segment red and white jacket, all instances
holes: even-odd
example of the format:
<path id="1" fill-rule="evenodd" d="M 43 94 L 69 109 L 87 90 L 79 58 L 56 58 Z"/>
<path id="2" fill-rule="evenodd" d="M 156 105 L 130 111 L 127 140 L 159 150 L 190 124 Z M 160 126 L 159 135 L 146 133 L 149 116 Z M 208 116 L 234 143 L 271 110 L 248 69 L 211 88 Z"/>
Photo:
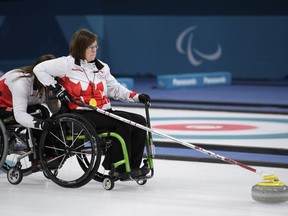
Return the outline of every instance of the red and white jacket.
<path id="1" fill-rule="evenodd" d="M 54 100 L 46 100 L 46 96 L 43 94 L 41 94 L 33 88 L 33 85 L 35 76 L 29 76 L 23 77 L 24 74 L 18 70 L 11 70 L 0 77 L 0 108 L 6 108 L 7 111 L 13 111 L 14 115 L 16 121 L 25 127 L 36 128 L 40 129 L 39 120 L 27 113 L 27 109 L 28 105 L 45 104 L 49 107 L 51 112 L 53 113 L 58 111 L 59 107 L 58 101 Z"/>
<path id="2" fill-rule="evenodd" d="M 71 56 L 65 56 L 40 63 L 34 68 L 34 72 L 38 79 L 46 86 L 54 86 L 58 82 L 54 79 L 57 77 L 59 82 L 75 100 L 77 100 L 89 104 L 90 100 L 96 101 L 96 105 L 98 108 L 106 110 L 111 108 L 111 104 L 109 98 L 126 102 L 139 102 L 138 98 L 139 94 L 126 88 L 120 84 L 110 72 L 109 66 L 105 63 L 97 59 L 91 63 L 84 60 L 75 59 Z M 78 109 L 88 109 L 84 107 L 81 107 L 74 103 L 68 103 L 69 108 L 73 110 Z"/>

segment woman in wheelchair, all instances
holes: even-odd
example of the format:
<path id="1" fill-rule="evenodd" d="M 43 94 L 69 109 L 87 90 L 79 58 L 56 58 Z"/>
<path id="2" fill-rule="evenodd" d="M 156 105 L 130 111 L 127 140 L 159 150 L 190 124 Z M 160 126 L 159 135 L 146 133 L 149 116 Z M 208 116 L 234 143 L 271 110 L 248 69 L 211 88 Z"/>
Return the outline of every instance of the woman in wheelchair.
<path id="1" fill-rule="evenodd" d="M 23 126 L 28 128 L 32 128 L 34 138 L 36 139 L 36 144 L 40 139 L 41 133 L 43 128 L 47 127 L 42 120 L 50 117 L 50 113 L 48 109 L 40 104 L 47 104 L 51 112 L 54 113 L 58 111 L 59 107 L 59 100 L 55 99 L 52 100 L 48 99 L 48 90 L 40 83 L 36 77 L 33 72 L 33 68 L 38 64 L 42 62 L 50 60 L 56 58 L 52 55 L 48 54 L 40 57 L 35 61 L 33 65 L 20 67 L 7 72 L 0 79 L 0 116 L 5 125 L 11 125 L 17 123 Z"/>
<path id="2" fill-rule="evenodd" d="M 109 131 L 118 133 L 125 140 L 130 162 L 131 171 L 128 175 L 135 178 L 149 174 L 149 169 L 146 165 L 140 168 L 146 141 L 147 132 L 89 109 L 79 105 L 76 101 L 90 105 L 110 112 L 140 124 L 146 126 L 146 119 L 141 115 L 134 113 L 111 109 L 110 98 L 127 102 L 137 102 L 146 103 L 150 101 L 149 95 L 135 92 L 128 89 L 119 83 L 110 72 L 109 66 L 102 61 L 96 58 L 98 47 L 98 36 L 86 29 L 81 29 L 75 32 L 70 42 L 70 54 L 65 56 L 41 63 L 36 66 L 33 71 L 41 83 L 51 89 L 60 100 L 67 102 L 69 112 L 80 114 L 92 122 L 97 130 L 105 129 Z M 113 169 L 113 164 L 123 158 L 122 148 L 117 139 L 113 139 L 113 144 L 108 150 L 105 159 L 101 165 L 107 170 Z M 124 165 L 119 165 L 115 171 L 121 175 L 120 179 L 128 178 L 127 173 Z"/>

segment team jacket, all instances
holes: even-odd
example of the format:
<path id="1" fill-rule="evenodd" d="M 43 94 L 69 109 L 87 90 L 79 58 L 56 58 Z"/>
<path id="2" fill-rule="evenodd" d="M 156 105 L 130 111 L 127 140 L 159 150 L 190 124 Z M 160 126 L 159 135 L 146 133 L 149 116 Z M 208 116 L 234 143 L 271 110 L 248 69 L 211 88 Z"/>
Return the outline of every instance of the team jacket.
<path id="1" fill-rule="evenodd" d="M 39 124 L 39 119 L 36 119 L 27 113 L 27 109 L 28 105 L 42 104 L 46 103 L 50 109 L 51 107 L 52 112 L 56 112 L 59 107 L 58 101 L 46 101 L 45 95 L 42 95 L 33 88 L 34 76 L 30 77 L 22 77 L 23 73 L 16 70 L 11 70 L 3 75 L 0 79 L 0 108 L 6 108 L 7 111 L 13 111 L 15 119 L 17 122 L 26 127 L 35 128 L 42 128 Z"/>
<path id="2" fill-rule="evenodd" d="M 106 110 L 111 108 L 111 104 L 109 98 L 114 98 L 112 99 L 128 102 L 139 102 L 138 93 L 131 91 L 120 84 L 110 72 L 109 66 L 96 58 L 94 62 L 89 63 L 85 60 L 81 60 L 75 59 L 71 56 L 65 56 L 38 64 L 34 69 L 34 73 L 45 86 L 51 86 L 55 87 L 56 82 L 55 78 L 57 77 L 59 82 L 74 99 L 89 104 L 93 100 L 96 107 Z M 68 103 L 69 108 L 73 110 L 78 109 L 88 109 L 79 106 L 74 103 Z"/>

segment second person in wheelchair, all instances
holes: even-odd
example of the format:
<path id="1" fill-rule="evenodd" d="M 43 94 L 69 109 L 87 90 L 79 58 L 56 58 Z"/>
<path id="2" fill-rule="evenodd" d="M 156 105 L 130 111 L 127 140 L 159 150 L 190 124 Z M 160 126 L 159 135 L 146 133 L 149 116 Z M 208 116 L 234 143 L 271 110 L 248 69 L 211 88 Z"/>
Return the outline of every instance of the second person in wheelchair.
<path id="1" fill-rule="evenodd" d="M 12 70 L 7 72 L 2 76 L 0 78 L 0 115 L 5 124 L 15 124 L 16 122 L 26 127 L 38 129 L 43 129 L 41 123 L 43 122 L 42 116 L 44 118 L 49 118 L 50 114 L 47 108 L 40 104 L 47 104 L 50 110 L 55 114 L 59 109 L 59 104 L 57 100 L 53 99 L 49 99 L 48 94 L 48 89 L 43 86 L 34 75 L 33 68 L 39 63 L 56 58 L 50 54 L 39 57 L 33 64 L 29 66 L 23 66 Z M 38 115 L 42 118 L 37 118 L 29 114 L 34 112 L 39 109 L 43 113 Z"/>
<path id="2" fill-rule="evenodd" d="M 39 143 L 40 137 L 42 133 L 42 129 L 47 129 L 48 125 L 44 126 L 44 122 L 43 120 L 50 117 L 50 112 L 55 113 L 60 109 L 60 105 L 58 99 L 50 99 L 48 96 L 49 93 L 47 88 L 40 83 L 33 73 L 33 68 L 39 63 L 56 58 L 52 55 L 48 54 L 40 57 L 31 65 L 27 66 L 23 66 L 6 72 L 0 79 L 0 113 L 1 119 L 5 125 L 19 124 L 25 127 L 32 128 L 34 138 L 36 139 L 36 143 Z M 38 170 L 37 166 L 38 154 L 35 159 L 30 156 L 31 163 L 35 165 L 36 172 Z M 43 105 L 44 103 L 48 106 L 49 110 Z M 28 148 L 28 146 L 24 146 L 22 147 Z"/>
<path id="3" fill-rule="evenodd" d="M 86 29 L 79 29 L 73 36 L 70 42 L 70 55 L 57 58 L 50 61 L 40 63 L 34 68 L 34 72 L 40 82 L 52 90 L 60 100 L 67 102 L 67 105 L 70 112 L 81 114 L 94 123 L 97 130 L 105 129 L 117 133 L 124 138 L 127 148 L 130 162 L 132 178 L 145 175 L 149 173 L 148 167 L 144 166 L 140 168 L 146 141 L 146 131 L 132 126 L 125 123 L 79 105 L 72 102 L 71 97 L 77 101 L 83 102 L 92 106 L 108 111 L 125 118 L 146 126 L 146 119 L 141 115 L 120 110 L 113 110 L 111 107 L 110 98 L 127 102 L 140 102 L 145 103 L 150 101 L 149 95 L 137 93 L 126 88 L 118 82 L 110 72 L 110 68 L 107 64 L 96 58 L 98 47 L 98 39 L 97 35 Z M 110 170 L 113 163 L 123 159 L 123 155 L 121 145 L 115 139 L 111 149 L 102 164 L 106 170 Z M 124 173 L 126 168 L 122 165 L 115 170 L 120 173 Z"/>

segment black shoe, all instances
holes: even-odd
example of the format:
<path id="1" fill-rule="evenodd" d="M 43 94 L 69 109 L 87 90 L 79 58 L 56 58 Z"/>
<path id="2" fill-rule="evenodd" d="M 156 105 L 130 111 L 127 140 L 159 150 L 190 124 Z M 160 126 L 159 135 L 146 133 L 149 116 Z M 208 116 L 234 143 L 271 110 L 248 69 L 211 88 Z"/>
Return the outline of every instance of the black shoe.
<path id="1" fill-rule="evenodd" d="M 138 167 L 137 169 L 132 169 L 131 172 L 131 177 L 134 178 L 141 176 L 141 171 Z"/>
<path id="2" fill-rule="evenodd" d="M 140 176 L 141 176 L 141 172 L 139 168 L 135 169 L 133 169 L 129 172 L 119 173 L 119 178 L 122 182 L 123 181 L 131 180 Z"/>
<path id="3" fill-rule="evenodd" d="M 146 166 L 144 166 L 140 168 L 141 176 L 146 176 L 150 171 L 150 169 Z"/>
<path id="4" fill-rule="evenodd" d="M 150 171 L 150 169 L 146 166 L 142 166 L 144 167 L 134 169 L 133 168 L 131 172 L 131 176 L 134 180 L 135 179 L 146 176 Z"/>

